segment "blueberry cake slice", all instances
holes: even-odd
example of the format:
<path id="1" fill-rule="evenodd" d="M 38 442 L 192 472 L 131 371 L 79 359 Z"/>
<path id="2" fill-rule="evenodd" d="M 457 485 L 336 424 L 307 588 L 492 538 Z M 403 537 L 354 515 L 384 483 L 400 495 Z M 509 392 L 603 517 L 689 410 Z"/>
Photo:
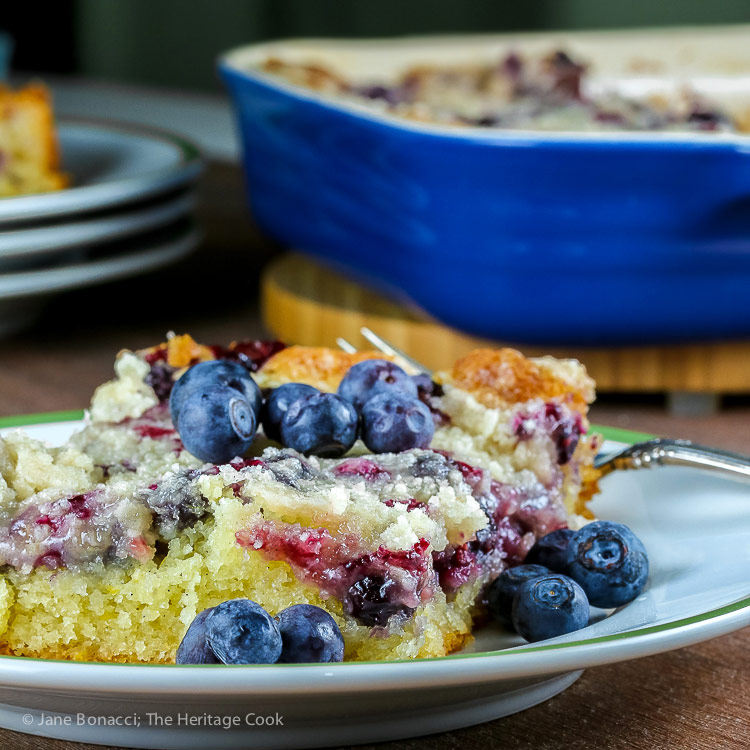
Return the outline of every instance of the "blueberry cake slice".
<path id="1" fill-rule="evenodd" d="M 430 445 L 392 453 L 371 453 L 359 440 L 347 454 L 333 459 L 304 455 L 258 434 L 246 454 L 218 463 L 202 461 L 187 451 L 170 416 L 169 396 L 175 382 L 191 364 L 221 358 L 241 363 L 265 392 L 289 382 L 306 383 L 323 392 L 333 392 L 354 363 L 383 356 L 375 352 L 357 354 L 264 342 L 241 342 L 225 348 L 201 346 L 187 336 L 172 336 L 166 343 L 141 352 L 121 352 L 115 364 L 116 378 L 95 392 L 85 427 L 61 447 L 49 447 L 17 431 L 0 439 L 0 648 L 6 654 L 105 661 L 170 663 L 188 626 L 199 612 L 232 598 L 248 597 L 273 614 L 295 604 L 314 604 L 332 614 L 344 636 L 347 660 L 408 658 L 445 655 L 469 641 L 473 624 L 483 614 L 485 586 L 506 568 L 522 562 L 535 539 L 553 530 L 583 523 L 586 501 L 597 489 L 592 461 L 599 439 L 587 433 L 586 412 L 594 387 L 579 362 L 528 358 L 511 349 L 475 351 L 432 380 L 418 376 L 419 397 L 429 409 L 436 428 Z"/>

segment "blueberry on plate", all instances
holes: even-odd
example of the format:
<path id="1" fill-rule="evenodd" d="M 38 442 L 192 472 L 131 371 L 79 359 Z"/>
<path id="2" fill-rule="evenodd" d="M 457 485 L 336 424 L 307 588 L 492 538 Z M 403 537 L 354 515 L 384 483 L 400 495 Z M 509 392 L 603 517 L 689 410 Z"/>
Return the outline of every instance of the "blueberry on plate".
<path id="1" fill-rule="evenodd" d="M 487 592 L 487 606 L 492 617 L 501 624 L 512 627 L 512 607 L 514 598 L 521 586 L 527 581 L 542 577 L 550 574 L 550 570 L 540 565 L 525 564 L 510 568 L 502 572 L 490 585 Z"/>
<path id="2" fill-rule="evenodd" d="M 630 602 L 640 594 L 648 578 L 649 563 L 645 547 L 635 534 L 625 525 L 606 521 L 597 521 L 586 525 L 576 532 L 570 542 L 567 555 L 568 574 L 578 582 L 586 593 L 592 605 L 604 608 L 613 608 Z"/>
<path id="3" fill-rule="evenodd" d="M 369 450 L 375 453 L 394 453 L 417 448 L 428 448 L 433 437 L 435 428 L 432 414 L 427 406 L 416 398 L 397 392 L 379 394 L 369 399 L 362 409 L 362 439 Z"/>
<path id="4" fill-rule="evenodd" d="M 584 590 L 571 578 L 558 574 L 552 574 L 527 581 L 521 585 L 514 599 L 512 611 L 512 622 L 515 629 L 526 641 L 534 642 L 562 635 L 586 627 L 589 621 L 590 606 Z"/>
<path id="5" fill-rule="evenodd" d="M 200 460 L 217 464 L 227 463 L 233 458 L 245 453 L 252 443 L 256 430 L 256 421 L 254 413 L 247 401 L 238 391 L 228 386 L 212 386 L 205 389 L 195 390 L 188 394 L 182 403 L 177 422 L 179 435 L 186 449 Z"/>
<path id="6" fill-rule="evenodd" d="M 248 402 L 255 415 L 256 422 L 258 421 L 262 403 L 262 394 L 259 387 L 245 368 L 237 362 L 223 359 L 214 360 L 201 362 L 188 368 L 175 383 L 172 389 L 169 401 L 170 413 L 174 426 L 178 427 L 179 413 L 184 401 L 190 393 L 196 390 L 203 390 L 212 386 L 228 386 L 241 393 Z"/>
<path id="7" fill-rule="evenodd" d="M 232 599 L 215 606 L 205 619 L 206 640 L 209 647 L 223 664 L 271 664 L 277 662 L 282 650 L 282 640 L 276 621 L 258 604 L 247 599 Z"/>
<path id="8" fill-rule="evenodd" d="M 528 553 L 525 559 L 525 563 L 542 565 L 554 572 L 567 573 L 567 553 L 570 541 L 574 535 L 575 531 L 565 528 L 553 531 L 538 539 Z"/>
<path id="9" fill-rule="evenodd" d="M 209 608 L 199 613 L 190 625 L 177 650 L 175 660 L 176 664 L 212 664 L 221 663 L 207 643 L 205 623 L 207 617 L 213 608 Z"/>
<path id="10" fill-rule="evenodd" d="M 342 662 L 344 655 L 344 640 L 340 629 L 331 615 L 319 607 L 307 604 L 298 604 L 284 609 L 276 617 L 282 640 L 282 650 L 279 663 Z"/>
<path id="11" fill-rule="evenodd" d="M 310 385 L 299 383 L 288 383 L 275 388 L 268 396 L 262 410 L 262 422 L 265 435 L 270 439 L 281 442 L 280 427 L 283 417 L 292 402 L 302 397 L 312 395 L 319 391 Z"/>
<path id="12" fill-rule="evenodd" d="M 358 429 L 358 415 L 351 403 L 337 394 L 317 392 L 311 395 L 299 398 L 290 404 L 281 421 L 280 430 L 282 444 L 303 454 L 324 457 L 338 457 L 347 452 L 356 441 Z"/>
<path id="13" fill-rule="evenodd" d="M 403 369 L 391 361 L 379 359 L 369 359 L 358 363 L 352 366 L 345 375 L 338 388 L 339 395 L 353 403 L 359 413 L 367 401 L 378 394 L 398 392 L 416 399 L 418 395 L 417 383 Z"/>

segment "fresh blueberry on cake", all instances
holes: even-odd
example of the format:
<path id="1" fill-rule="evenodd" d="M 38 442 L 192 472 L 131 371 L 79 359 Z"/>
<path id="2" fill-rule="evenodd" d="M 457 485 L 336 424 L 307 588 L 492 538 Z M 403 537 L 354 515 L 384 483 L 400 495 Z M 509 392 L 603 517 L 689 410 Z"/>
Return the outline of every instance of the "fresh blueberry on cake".
<path id="1" fill-rule="evenodd" d="M 201 362 L 188 368 L 171 388 L 169 400 L 170 415 L 174 425 L 178 424 L 180 411 L 186 398 L 195 390 L 204 390 L 210 386 L 218 386 L 230 388 L 240 393 L 250 406 L 257 420 L 261 410 L 263 398 L 260 389 L 246 368 L 238 362 L 225 359 L 217 359 Z"/>
<path id="2" fill-rule="evenodd" d="M 362 408 L 362 439 L 367 448 L 374 453 L 398 452 L 416 448 L 428 448 L 434 435 L 434 421 L 429 408 L 417 398 L 398 393 L 380 393 L 367 401 Z"/>
<path id="3" fill-rule="evenodd" d="M 487 587 L 508 568 L 522 564 L 536 541 L 553 531 L 583 526 L 598 477 L 592 463 L 600 438 L 587 433 L 586 409 L 594 396 L 593 383 L 578 361 L 528 358 L 511 349 L 474 351 L 431 379 L 383 363 L 383 354 L 241 341 L 225 347 L 200 345 L 188 336 L 172 336 L 163 345 L 117 355 L 114 379 L 96 390 L 83 429 L 60 447 L 49 447 L 17 430 L 0 439 L 0 647 L 7 654 L 73 659 L 128 662 L 285 661 L 318 651 L 339 660 L 336 632 L 340 632 L 345 660 L 378 660 L 446 655 L 469 642 L 474 621 L 485 616 Z M 317 612 L 309 622 L 300 621 L 300 612 Z"/>
<path id="4" fill-rule="evenodd" d="M 378 395 L 399 393 L 409 397 L 416 398 L 418 394 L 417 383 L 400 367 L 391 361 L 379 359 L 372 359 L 357 363 L 350 368 L 343 378 L 338 388 L 338 393 L 352 403 L 359 413 L 368 401 Z"/>
<path id="5" fill-rule="evenodd" d="M 357 438 L 358 430 L 358 417 L 353 404 L 337 394 L 322 392 L 316 392 L 293 401 L 283 416 L 280 426 L 280 439 L 283 444 L 304 454 L 325 457 L 341 456 L 352 448 Z"/>
<path id="6" fill-rule="evenodd" d="M 312 395 L 318 393 L 317 389 L 305 384 L 297 383 L 286 383 L 272 390 L 265 402 L 263 409 L 263 433 L 272 440 L 281 441 L 281 422 L 290 404 L 304 396 Z"/>
<path id="7" fill-rule="evenodd" d="M 179 413 L 178 422 L 180 437 L 185 447 L 191 454 L 204 461 L 219 464 L 229 462 L 233 457 L 246 453 L 253 441 L 257 427 L 255 416 L 249 403 L 235 390 L 226 386 L 211 386 L 203 390 L 196 390 L 188 395 Z"/>

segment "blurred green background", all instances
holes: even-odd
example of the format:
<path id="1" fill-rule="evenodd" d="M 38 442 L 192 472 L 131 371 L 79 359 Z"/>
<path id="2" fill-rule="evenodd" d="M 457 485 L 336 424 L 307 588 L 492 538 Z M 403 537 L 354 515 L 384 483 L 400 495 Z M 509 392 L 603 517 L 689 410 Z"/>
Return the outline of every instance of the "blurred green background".
<path id="1" fill-rule="evenodd" d="M 0 27 L 9 31 L 16 39 L 14 66 L 17 70 L 82 74 L 116 81 L 195 89 L 219 88 L 214 70 L 217 53 L 245 42 L 291 36 L 370 36 L 438 32 L 501 31 L 694 25 L 750 22 L 750 0 L 539 0 L 516 1 L 500 0 L 57 0 L 53 3 L 15 3 L 5 0 L 0 19 Z"/>

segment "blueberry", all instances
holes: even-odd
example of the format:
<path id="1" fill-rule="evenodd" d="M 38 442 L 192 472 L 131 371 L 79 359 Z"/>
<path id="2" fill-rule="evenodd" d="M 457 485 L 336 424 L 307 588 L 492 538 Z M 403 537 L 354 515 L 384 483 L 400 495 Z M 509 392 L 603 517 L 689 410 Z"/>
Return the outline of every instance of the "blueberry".
<path id="1" fill-rule="evenodd" d="M 346 597 L 346 610 L 362 624 L 368 626 L 386 626 L 391 617 L 398 616 L 410 617 L 415 609 L 408 606 L 398 599 L 399 585 L 388 573 L 368 575 L 358 580 L 349 587 Z"/>
<path id="2" fill-rule="evenodd" d="M 555 572 L 562 573 L 567 573 L 567 552 L 570 541 L 575 532 L 570 529 L 565 528 L 553 531 L 538 539 L 528 553 L 525 559 L 525 563 L 543 565 Z"/>
<path id="3" fill-rule="evenodd" d="M 262 422 L 265 435 L 270 439 L 281 442 L 280 427 L 282 419 L 290 404 L 299 398 L 319 392 L 314 387 L 300 383 L 286 383 L 273 390 L 266 400 L 262 413 Z"/>
<path id="4" fill-rule="evenodd" d="M 256 421 L 258 421 L 262 403 L 262 395 L 260 389 L 248 372 L 240 363 L 228 360 L 220 359 L 201 362 L 190 367 L 175 383 L 170 394 L 169 405 L 173 424 L 177 427 L 180 410 L 184 401 L 191 392 L 197 390 L 203 390 L 211 386 L 228 386 L 238 391 L 245 397 L 254 413 Z"/>
<path id="5" fill-rule="evenodd" d="M 644 587 L 649 574 L 649 564 L 647 554 L 643 544 L 628 527 L 622 524 L 604 521 L 599 521 L 588 524 L 575 533 L 570 543 L 567 554 L 568 574 L 578 582 L 586 593 L 592 605 L 604 608 L 610 608 L 620 606 L 635 599 Z"/>
<path id="6" fill-rule="evenodd" d="M 362 438 L 369 450 L 375 453 L 394 453 L 416 448 L 429 448 L 435 429 L 432 414 L 427 406 L 415 398 L 396 392 L 375 395 L 366 402 L 362 410 Z"/>
<path id="7" fill-rule="evenodd" d="M 324 457 L 335 457 L 343 455 L 352 447 L 357 438 L 358 424 L 358 415 L 350 402 L 338 395 L 330 393 L 318 392 L 293 401 L 282 418 L 280 429 L 283 445 L 306 455 L 314 455 Z"/>
<path id="8" fill-rule="evenodd" d="M 254 413 L 246 400 L 234 389 L 228 386 L 213 386 L 205 389 L 192 391 L 183 401 L 178 417 L 178 430 L 182 441 L 188 451 L 201 460 L 217 464 L 226 463 L 235 457 L 244 454 L 252 443 L 256 430 L 256 421 Z"/>
<path id="9" fill-rule="evenodd" d="M 418 395 L 417 384 L 402 368 L 390 361 L 379 359 L 370 359 L 358 363 L 351 367 L 342 380 L 338 388 L 338 394 L 353 403 L 359 413 L 367 401 L 378 394 L 399 392 L 414 398 Z"/>
<path id="10" fill-rule="evenodd" d="M 490 585 L 487 591 L 487 606 L 492 617 L 503 625 L 512 626 L 512 607 L 514 598 L 521 586 L 527 581 L 549 575 L 551 571 L 540 565 L 533 565 L 525 564 L 504 570 Z"/>
<path id="11" fill-rule="evenodd" d="M 590 614 L 590 606 L 584 590 L 571 578 L 558 574 L 552 574 L 527 581 L 520 587 L 513 602 L 512 615 L 513 626 L 520 635 L 528 641 L 534 642 L 569 633 L 587 626 Z"/>
<path id="12" fill-rule="evenodd" d="M 425 373 L 419 373 L 411 377 L 417 388 L 418 397 L 423 401 L 431 397 L 431 396 L 442 395 L 442 389 L 440 385 L 433 381 L 431 377 Z"/>
<path id="13" fill-rule="evenodd" d="M 209 608 L 199 613 L 190 625 L 177 650 L 175 660 L 176 664 L 210 664 L 221 663 L 207 643 L 205 624 L 206 618 L 213 608 Z"/>
<path id="14" fill-rule="evenodd" d="M 207 644 L 223 664 L 269 664 L 276 663 L 282 651 L 282 639 L 276 622 L 258 603 L 245 599 L 236 599 L 226 601 L 214 607 L 207 617 L 205 623 Z"/>
<path id="15" fill-rule="evenodd" d="M 319 607 L 306 604 L 299 604 L 287 608 L 279 613 L 276 618 L 282 640 L 282 652 L 278 662 L 284 663 L 343 662 L 344 652 L 344 640 L 340 629 L 331 615 Z"/>

